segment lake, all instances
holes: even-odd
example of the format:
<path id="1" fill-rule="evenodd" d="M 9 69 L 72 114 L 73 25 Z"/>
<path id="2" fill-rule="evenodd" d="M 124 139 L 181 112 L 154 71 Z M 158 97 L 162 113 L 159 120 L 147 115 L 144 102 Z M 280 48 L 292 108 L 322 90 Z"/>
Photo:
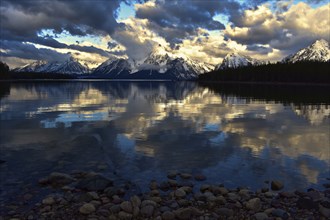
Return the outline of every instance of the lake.
<path id="1" fill-rule="evenodd" d="M 1 151 L 0 160 L 6 161 L 0 164 L 1 178 L 1 202 L 15 198 L 24 191 L 37 189 L 38 179 L 54 171 L 70 173 L 76 170 L 94 171 L 119 180 L 133 182 L 143 190 L 152 179 L 165 180 L 167 171 L 174 170 L 195 174 L 202 173 L 207 177 L 206 183 L 222 183 L 228 187 L 247 186 L 254 190 L 263 187 L 266 180 L 278 179 L 284 183 L 286 190 L 314 188 L 322 188 L 322 184 L 328 181 L 330 160 L 330 101 L 328 95 L 329 87 L 250 85 L 214 84 L 210 85 L 193 82 L 137 82 L 85 81 L 65 81 L 61 82 L 16 82 L 0 84 L 0 143 Z"/>

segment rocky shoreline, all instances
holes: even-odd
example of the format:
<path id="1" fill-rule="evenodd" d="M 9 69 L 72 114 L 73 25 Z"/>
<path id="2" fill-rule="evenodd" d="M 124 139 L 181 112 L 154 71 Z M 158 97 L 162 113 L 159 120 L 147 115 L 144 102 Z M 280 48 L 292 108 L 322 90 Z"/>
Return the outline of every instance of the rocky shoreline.
<path id="1" fill-rule="evenodd" d="M 284 185 L 279 181 L 274 180 L 265 183 L 269 186 L 253 192 L 247 188 L 228 189 L 223 184 L 217 185 L 203 184 L 207 177 L 201 174 L 195 175 L 170 171 L 167 176 L 167 180 L 162 182 L 151 181 L 147 192 L 141 192 L 135 188 L 134 184 L 127 182 L 123 184 L 119 184 L 98 173 L 88 172 L 74 172 L 69 174 L 61 173 L 52 173 L 47 177 L 39 180 L 40 187 L 51 189 L 52 193 L 42 198 L 38 202 L 27 208 L 21 205 L 9 204 L 5 205 L 6 211 L 0 218 L 1 220 L 8 219 L 14 220 L 21 219 L 33 220 L 64 219 L 112 220 L 119 219 L 157 219 L 161 220 L 184 219 L 203 219 L 207 220 L 218 219 L 290 220 L 294 219 L 323 220 L 330 219 L 330 184 L 325 184 L 325 190 L 310 189 L 303 191 L 287 192 L 283 190 Z M 28 201 L 33 195 L 23 195 L 23 199 Z"/>

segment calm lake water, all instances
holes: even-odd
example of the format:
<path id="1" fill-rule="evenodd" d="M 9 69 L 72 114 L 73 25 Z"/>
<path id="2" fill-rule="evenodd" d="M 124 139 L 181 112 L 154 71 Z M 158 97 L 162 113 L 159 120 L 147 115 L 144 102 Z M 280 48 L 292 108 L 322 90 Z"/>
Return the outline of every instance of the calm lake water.
<path id="1" fill-rule="evenodd" d="M 284 182 L 286 189 L 322 188 L 322 183 L 328 182 L 330 159 L 330 101 L 325 90 L 329 91 L 329 87 L 313 88 L 297 86 L 283 87 L 269 86 L 199 85 L 193 82 L 38 82 L 0 83 L 0 159 L 7 162 L 0 164 L 1 178 L 1 201 L 12 198 L 17 194 L 33 189 L 40 177 L 44 177 L 55 171 L 70 173 L 75 170 L 100 172 L 109 177 L 132 181 L 143 189 L 151 179 L 164 180 L 169 169 L 193 173 L 203 173 L 208 179 L 204 182 L 221 183 L 228 187 L 246 186 L 255 189 L 263 187 L 265 180 L 279 179 Z"/>

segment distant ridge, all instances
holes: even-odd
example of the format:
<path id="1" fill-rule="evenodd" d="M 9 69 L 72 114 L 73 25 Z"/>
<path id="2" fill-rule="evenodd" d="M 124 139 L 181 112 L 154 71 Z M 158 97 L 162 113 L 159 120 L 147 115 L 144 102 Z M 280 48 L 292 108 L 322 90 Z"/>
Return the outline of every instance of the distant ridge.
<path id="1" fill-rule="evenodd" d="M 67 60 L 63 62 L 57 62 L 37 61 L 32 63 L 24 66 L 23 67 L 14 69 L 15 72 L 26 72 L 47 73 L 52 73 L 73 74 L 84 74 L 89 72 L 88 68 L 79 63 L 79 62 L 71 57 Z"/>

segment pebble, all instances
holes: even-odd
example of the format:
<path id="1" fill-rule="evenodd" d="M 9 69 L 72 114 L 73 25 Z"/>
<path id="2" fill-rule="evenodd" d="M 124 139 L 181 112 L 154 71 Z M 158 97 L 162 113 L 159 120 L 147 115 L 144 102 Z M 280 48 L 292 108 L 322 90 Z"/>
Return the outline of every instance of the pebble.
<path id="1" fill-rule="evenodd" d="M 296 204 L 297 204 L 297 207 L 301 209 L 317 209 L 318 207 L 317 203 L 313 202 L 313 200 L 309 198 L 299 198 Z"/>
<path id="2" fill-rule="evenodd" d="M 133 215 L 129 213 L 123 212 L 125 211 L 120 211 L 118 215 L 119 219 L 128 220 L 132 219 Z"/>
<path id="3" fill-rule="evenodd" d="M 285 210 L 281 209 L 275 209 L 272 211 L 272 215 L 277 216 L 275 217 L 279 217 L 285 220 L 289 218 L 289 216 L 287 212 Z"/>
<path id="4" fill-rule="evenodd" d="M 180 188 L 175 191 L 175 196 L 178 198 L 184 198 L 186 196 L 186 192 L 182 189 Z"/>
<path id="5" fill-rule="evenodd" d="M 232 215 L 234 214 L 233 210 L 232 210 L 228 208 L 221 208 L 217 210 L 216 213 L 221 216 L 228 217 L 234 216 Z"/>
<path id="6" fill-rule="evenodd" d="M 105 189 L 113 184 L 113 181 L 99 174 L 94 174 L 96 175 L 89 176 L 81 180 L 77 183 L 76 188 L 85 190 L 90 191 L 98 191 L 105 190 Z"/>
<path id="7" fill-rule="evenodd" d="M 141 207 L 143 207 L 149 205 L 154 206 L 152 207 L 157 207 L 157 203 L 151 200 L 144 200 L 143 202 L 142 200 Z"/>
<path id="8" fill-rule="evenodd" d="M 151 181 L 149 187 L 152 191 L 153 190 L 158 189 L 159 185 L 158 184 L 156 181 Z"/>
<path id="9" fill-rule="evenodd" d="M 42 204 L 47 205 L 53 205 L 55 203 L 55 199 L 52 197 L 48 197 L 42 200 Z"/>
<path id="10" fill-rule="evenodd" d="M 141 199 L 137 196 L 135 195 L 131 197 L 130 200 L 132 203 L 133 207 L 140 207 L 141 203 Z"/>
<path id="11" fill-rule="evenodd" d="M 112 205 L 114 206 L 110 207 L 110 209 L 109 209 L 111 213 L 117 214 L 116 213 L 120 212 L 121 208 L 120 205 Z"/>
<path id="12" fill-rule="evenodd" d="M 250 199 L 246 204 L 246 208 L 248 209 L 256 212 L 260 210 L 261 208 L 261 202 L 259 198 L 252 198 L 254 199 Z"/>
<path id="13" fill-rule="evenodd" d="M 254 216 L 256 220 L 267 220 L 268 219 L 268 215 L 267 214 L 263 212 L 258 212 L 260 213 L 256 213 Z"/>
<path id="14" fill-rule="evenodd" d="M 228 189 L 227 189 L 224 187 L 219 187 L 218 189 L 220 193 L 220 194 L 225 195 L 229 193 Z"/>
<path id="15" fill-rule="evenodd" d="M 169 211 L 165 211 L 162 215 L 162 219 L 165 220 L 171 220 L 175 219 L 175 214 L 172 213 L 174 212 Z"/>
<path id="16" fill-rule="evenodd" d="M 150 205 L 147 205 L 143 206 L 141 210 L 141 214 L 146 217 L 151 217 L 153 214 L 154 210 L 154 206 Z"/>
<path id="17" fill-rule="evenodd" d="M 122 210 L 128 213 L 132 213 L 133 211 L 133 207 L 131 203 L 132 202 L 126 201 L 125 201 L 121 203 L 120 206 Z"/>
<path id="18" fill-rule="evenodd" d="M 175 215 L 178 219 L 185 220 L 191 219 L 192 210 L 189 208 L 181 208 L 179 209 L 173 212 L 175 212 Z"/>
<path id="19" fill-rule="evenodd" d="M 170 171 L 169 173 L 168 171 L 167 177 L 170 179 L 175 179 L 178 173 L 177 171 Z"/>
<path id="20" fill-rule="evenodd" d="M 195 180 L 199 181 L 203 181 L 206 180 L 206 176 L 205 176 L 202 174 L 197 174 L 194 176 Z"/>
<path id="21" fill-rule="evenodd" d="M 182 179 L 191 179 L 192 177 L 192 175 L 188 173 L 181 173 L 180 176 Z"/>
<path id="22" fill-rule="evenodd" d="M 90 203 L 87 203 L 85 204 L 79 208 L 79 212 L 83 214 L 89 214 L 95 212 L 95 210 L 96 210 L 94 205 Z"/>
<path id="23" fill-rule="evenodd" d="M 325 207 L 321 205 L 319 205 L 319 210 L 322 215 L 323 216 L 329 219 L 330 219 L 330 209 Z"/>
<path id="24" fill-rule="evenodd" d="M 284 188 L 284 184 L 281 182 L 277 180 L 273 180 L 271 183 L 271 189 L 275 191 L 276 191 L 280 190 Z"/>

